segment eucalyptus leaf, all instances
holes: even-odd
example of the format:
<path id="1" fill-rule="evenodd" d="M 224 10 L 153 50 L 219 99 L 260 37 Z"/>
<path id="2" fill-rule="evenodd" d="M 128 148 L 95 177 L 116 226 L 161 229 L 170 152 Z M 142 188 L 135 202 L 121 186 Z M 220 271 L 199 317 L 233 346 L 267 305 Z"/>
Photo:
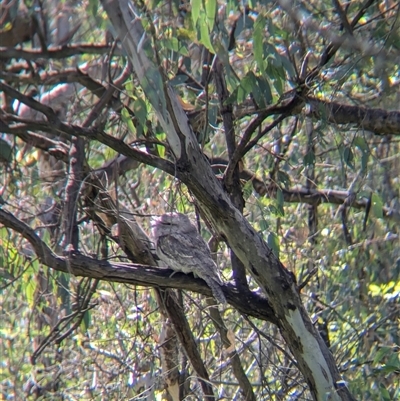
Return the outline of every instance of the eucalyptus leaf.
<path id="1" fill-rule="evenodd" d="M 383 202 L 380 196 L 375 192 L 372 194 L 371 201 L 371 209 L 373 213 L 376 218 L 383 218 Z"/>

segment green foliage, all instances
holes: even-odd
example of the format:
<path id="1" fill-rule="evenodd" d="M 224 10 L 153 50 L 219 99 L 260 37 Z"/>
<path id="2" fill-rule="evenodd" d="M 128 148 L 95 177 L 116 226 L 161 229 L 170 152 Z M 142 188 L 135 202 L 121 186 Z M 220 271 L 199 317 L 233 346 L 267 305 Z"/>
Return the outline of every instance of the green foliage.
<path id="1" fill-rule="evenodd" d="M 303 160 L 303 162 L 305 167 L 309 166 L 313 166 L 315 163 L 315 155 L 313 151 L 311 149 L 305 156 Z"/>
<path id="2" fill-rule="evenodd" d="M 314 322 L 326 324 L 333 353 L 347 385 L 357 398 L 369 400 L 399 400 L 399 333 L 398 329 L 400 260 L 397 213 L 399 201 L 398 136 L 374 135 L 364 129 L 362 120 L 358 125 L 337 123 L 322 102 L 311 115 L 306 104 L 268 131 L 263 132 L 279 115 L 272 112 L 250 136 L 259 140 L 241 160 L 248 175 L 243 180 L 244 215 L 284 264 L 295 275 L 299 284 L 309 279 L 300 294 Z M 291 89 L 303 90 L 302 96 L 346 105 L 392 109 L 397 107 L 399 78 L 398 49 L 400 44 L 397 13 L 382 2 L 367 9 L 354 29 L 353 40 L 347 40 L 325 64 L 323 58 L 332 40 L 344 38 L 343 23 L 331 2 L 298 2 L 289 11 L 273 1 L 249 2 L 250 10 L 238 9 L 238 3 L 209 0 L 193 0 L 189 3 L 150 1 L 139 12 L 146 31 L 155 35 L 140 48 L 153 62 L 156 49 L 162 63 L 152 67 L 143 81 L 132 75 L 110 103 L 93 127 L 150 154 L 175 162 L 168 149 L 164 129 L 156 122 L 155 109 L 167 116 L 163 85 L 167 80 L 190 107 L 205 111 L 206 128 L 198 133 L 208 159 L 227 157 L 226 140 L 216 86 L 210 74 L 200 86 L 205 59 L 196 60 L 195 50 L 211 52 L 210 71 L 217 55 L 224 65 L 228 94 L 226 105 L 233 105 L 236 142 L 240 143 L 252 121 L 271 106 L 280 106 Z M 82 314 L 76 314 L 88 289 L 88 281 L 51 270 L 39 263 L 30 245 L 10 230 L 0 227 L 0 343 L 2 359 L 0 381 L 4 397 L 19 399 L 144 399 L 150 392 L 154 399 L 164 399 L 160 333 L 165 324 L 152 289 L 101 281 Z M 64 207 L 66 179 L 71 176 L 68 169 L 53 180 L 43 178 L 44 149 L 25 143 L 17 134 L 0 137 L 1 204 L 29 226 L 56 253 L 63 255 L 63 214 L 46 219 L 51 211 Z M 222 316 L 234 339 L 236 351 L 258 399 L 311 398 L 275 325 L 245 316 L 228 307 Z M 7 81 L 19 63 L 5 61 L 2 79 L 23 93 L 38 88 L 38 101 L 52 86 L 59 70 L 85 70 L 76 85 L 74 97 L 56 110 L 62 120 L 78 126 L 85 121 L 99 100 L 91 91 L 92 82 L 111 84 L 127 61 L 117 44 L 101 54 L 92 49 L 59 59 L 46 57 L 27 61 L 29 68 Z M 182 183 L 158 169 L 141 164 L 102 181 L 119 209 L 134 215 L 145 231 L 150 233 L 150 216 L 173 210 L 194 215 L 195 200 Z M 203 296 L 183 291 L 180 298 L 211 380 L 222 399 L 240 399 L 239 390 Z M 88 178 L 84 178 L 76 204 L 81 254 L 122 263 L 130 260 L 115 239 L 115 223 L 106 221 L 108 210 L 96 198 L 85 204 Z M 82 3 L 64 1 L 72 26 L 79 26 L 70 44 L 82 42 L 104 44 L 108 19 L 97 0 Z M 95 173 L 119 155 L 117 151 L 95 140 L 85 141 L 85 160 Z M 180 369 L 186 373 L 190 399 L 203 399 L 199 384 L 191 365 L 180 355 Z M 221 240 L 216 256 L 225 281 L 232 280 L 229 248 Z M 335 193 L 352 189 L 358 201 L 371 199 L 370 214 L 358 203 L 339 210 L 345 196 L 334 198 Z M 51 33 L 56 30 L 59 9 L 42 2 Z M 350 1 L 344 8 L 350 22 L 364 4 Z M 302 82 L 300 74 L 303 65 L 316 73 Z M 208 239 L 217 234 L 201 221 L 202 234 Z M 71 332 L 58 342 L 56 336 L 45 342 L 56 326 L 56 334 Z M 5 97 L 3 111 L 8 114 L 13 107 Z M 66 83 L 75 76 L 71 73 L 56 78 Z M 34 126 L 26 132 L 41 134 L 40 125 Z M 311 191 L 326 190 L 318 200 Z M 259 288 L 256 282 L 249 276 L 250 289 Z M 26 51 L 35 45 L 29 42 L 19 46 Z M 56 126 L 50 139 L 60 140 Z M 63 138 L 66 149 L 70 149 L 70 138 Z M 93 220 L 91 212 L 98 211 L 98 220 Z M 176 75 L 179 68 L 187 75 Z M 343 233 L 349 231 L 350 243 Z"/>
<path id="3" fill-rule="evenodd" d="M 273 232 L 269 232 L 267 236 L 267 243 L 268 245 L 275 255 L 275 256 L 279 258 L 280 247 L 279 244 L 279 240 L 278 236 L 274 233 Z"/>
<path id="4" fill-rule="evenodd" d="M 376 218 L 383 218 L 383 214 L 382 210 L 383 204 L 381 197 L 376 193 L 373 193 L 371 198 L 372 210 L 372 211 Z"/>
<path id="5" fill-rule="evenodd" d="M 121 111 L 121 118 L 128 128 L 131 133 L 135 132 L 135 128 L 130 115 L 126 108 L 123 108 Z"/>
<path id="6" fill-rule="evenodd" d="M 343 146 L 339 148 L 344 165 L 345 164 L 352 169 L 354 169 L 353 158 L 354 160 L 354 155 L 352 150 L 351 147 L 347 146 Z"/>
<path id="7" fill-rule="evenodd" d="M 260 72 L 265 75 L 264 51 L 263 41 L 264 37 L 264 30 L 266 22 L 264 17 L 260 14 L 257 18 L 254 25 L 253 40 L 253 45 L 254 57 Z"/>
<path id="8" fill-rule="evenodd" d="M 12 149 L 10 145 L 4 140 L 0 138 L 0 163 L 10 163 L 12 159 Z"/>

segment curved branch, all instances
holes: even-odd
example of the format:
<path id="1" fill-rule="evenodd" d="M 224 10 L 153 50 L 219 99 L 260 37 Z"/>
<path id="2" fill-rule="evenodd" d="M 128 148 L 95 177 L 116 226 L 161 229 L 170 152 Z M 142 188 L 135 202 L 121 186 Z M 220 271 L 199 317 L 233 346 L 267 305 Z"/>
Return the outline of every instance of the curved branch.
<path id="1" fill-rule="evenodd" d="M 0 121 L 0 127 L 2 131 L 16 136 L 23 140 L 26 143 L 38 149 L 40 149 L 46 152 L 57 159 L 63 161 L 64 163 L 68 163 L 68 155 L 69 149 L 67 145 L 61 141 L 51 139 L 39 134 L 32 132 L 30 132 L 26 129 L 14 129 L 18 127 L 11 128 L 7 127 L 3 130 L 3 125 L 1 125 L 1 119 Z"/>
<path id="2" fill-rule="evenodd" d="M 110 87 L 106 87 L 95 79 L 85 71 L 87 68 L 68 68 L 61 71 L 50 71 L 36 72 L 32 74 L 23 74 L 0 71 L 0 78 L 11 84 L 18 84 L 48 86 L 63 84 L 79 84 L 81 85 L 93 93 L 96 97 L 101 98 L 106 94 Z M 121 109 L 123 105 L 118 97 L 114 93 L 115 90 L 120 89 L 127 78 L 131 73 L 131 69 L 129 64 L 127 64 L 113 83 L 112 87 L 114 90 L 112 95 L 108 101 L 108 104 L 115 110 Z M 48 104 L 52 103 L 54 105 L 53 97 L 58 99 L 59 95 L 53 92 L 53 96 L 49 98 Z M 41 102 L 46 104 L 46 101 L 43 101 L 43 96 L 41 96 Z M 19 100 L 25 104 L 27 104 L 26 101 Z M 47 92 L 49 95 L 51 92 Z"/>
<path id="3" fill-rule="evenodd" d="M 35 110 L 40 112 L 45 115 L 49 122 L 55 124 L 60 121 L 52 108 L 36 100 L 31 97 L 24 95 L 12 87 L 8 85 L 3 82 L 0 82 L 0 90 L 4 91 L 8 95 L 13 99 L 15 99 L 25 104 L 31 108 Z"/>
<path id="4" fill-rule="evenodd" d="M 174 176 L 177 174 L 175 166 L 172 162 L 144 152 L 127 145 L 123 140 L 116 138 L 96 128 L 85 128 L 75 125 L 63 123 L 55 116 L 55 124 L 46 122 L 29 120 L 23 119 L 11 114 L 4 113 L 0 115 L 0 128 L 2 132 L 21 135 L 21 133 L 34 130 L 52 133 L 56 131 L 60 133 L 66 134 L 71 137 L 76 136 L 96 140 L 108 146 L 120 154 L 146 164 L 160 169 Z M 12 124 L 13 121 L 17 124 Z"/>
<path id="5" fill-rule="evenodd" d="M 56 85 L 62 83 L 79 83 L 88 88 L 89 90 L 92 86 L 94 90 L 100 90 L 103 86 L 92 78 L 85 72 L 78 68 L 68 68 L 61 71 L 39 71 L 34 74 L 29 73 L 25 74 L 13 73 L 5 71 L 0 71 L 0 78 L 9 83 L 15 84 L 32 85 L 39 85 L 43 86 L 52 85 Z"/>
<path id="6" fill-rule="evenodd" d="M 112 47 L 108 45 L 79 43 L 65 46 L 50 46 L 45 52 L 40 49 L 23 50 L 5 47 L 0 47 L 0 59 L 6 60 L 13 59 L 23 59 L 33 61 L 35 61 L 40 58 L 45 59 L 64 59 L 73 56 L 90 54 L 95 55 L 100 55 L 107 54 L 111 51 Z M 113 49 L 114 55 L 123 56 L 123 51 L 118 47 Z"/>
<path id="7" fill-rule="evenodd" d="M 76 253 L 70 253 L 66 256 L 57 255 L 43 242 L 33 229 L 6 210 L 0 208 L 0 223 L 23 236 L 32 246 L 41 263 L 55 270 L 60 271 L 82 277 L 87 277 L 112 282 L 118 282 L 127 284 L 166 289 L 172 288 L 196 292 L 208 296 L 212 296 L 212 292 L 203 280 L 194 278 L 190 275 L 179 273 L 173 274 L 173 270 L 137 264 L 127 263 L 111 263 L 105 260 L 99 260 Z M 267 300 L 252 292 L 239 292 L 232 284 L 226 284 L 222 288 L 229 303 L 241 313 L 261 319 L 276 324 L 276 319 Z"/>
<path id="8" fill-rule="evenodd" d="M 294 115 L 300 113 L 304 105 L 304 100 L 301 94 L 296 92 L 293 96 L 293 91 L 289 91 L 287 94 L 292 96 L 282 102 L 269 107 L 265 110 L 259 112 L 255 118 L 251 122 L 246 129 L 242 137 L 231 158 L 226 174 L 229 175 L 238 162 L 257 142 L 257 141 L 285 118 L 290 115 Z M 255 131 L 263 122 L 267 118 L 273 115 L 279 115 L 281 116 L 265 129 L 258 135 L 256 140 L 250 141 Z"/>

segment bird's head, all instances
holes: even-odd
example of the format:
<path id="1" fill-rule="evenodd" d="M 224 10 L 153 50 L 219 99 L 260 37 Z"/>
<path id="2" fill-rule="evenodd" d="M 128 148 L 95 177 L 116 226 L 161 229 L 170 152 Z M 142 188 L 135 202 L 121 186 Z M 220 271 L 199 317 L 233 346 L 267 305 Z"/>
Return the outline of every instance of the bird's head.
<path id="1" fill-rule="evenodd" d="M 153 237 L 156 239 L 161 236 L 168 235 L 172 233 L 187 234 L 193 232 L 197 232 L 195 226 L 191 222 L 189 218 L 185 215 L 180 213 L 167 213 L 157 217 L 153 218 L 151 223 L 152 233 Z"/>

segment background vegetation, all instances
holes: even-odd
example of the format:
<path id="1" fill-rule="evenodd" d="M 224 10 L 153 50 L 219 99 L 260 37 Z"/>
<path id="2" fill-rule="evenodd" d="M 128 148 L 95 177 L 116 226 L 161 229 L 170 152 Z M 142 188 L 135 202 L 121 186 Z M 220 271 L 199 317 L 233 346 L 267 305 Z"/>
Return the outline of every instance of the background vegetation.
<path id="1" fill-rule="evenodd" d="M 248 285 L 255 298 L 244 297 L 234 266 L 238 262 L 216 226 L 200 216 L 199 201 L 171 168 L 176 161 L 153 104 L 130 62 L 100 1 L 24 1 L 1 2 L 0 61 L 0 201 L 1 399 L 108 399 L 112 400 L 205 399 L 208 391 L 181 338 L 176 336 L 177 325 L 163 308 L 163 286 L 178 289 L 172 293 L 193 338 L 214 395 L 220 399 L 310 400 L 314 396 L 274 321 L 259 285 L 247 272 Z M 204 154 L 236 206 L 289 271 L 294 273 L 306 310 L 334 357 L 348 389 L 359 400 L 395 400 L 400 398 L 399 318 L 400 270 L 399 232 L 400 38 L 400 3 L 395 1 L 267 1 L 243 3 L 211 0 L 155 1 L 134 3 L 146 32 L 140 49 L 159 66 L 164 80 L 173 86 Z M 202 281 L 155 267 L 153 247 L 148 239 L 151 216 L 174 210 L 189 214 L 209 242 L 227 286 L 229 305 L 219 313 L 205 297 L 211 294 Z M 227 115 L 232 117 L 234 132 L 229 134 Z M 106 260 L 120 267 L 118 272 L 109 269 Z M 71 264 L 70 270 L 61 269 L 61 260 Z M 225 93 L 217 80 L 225 78 Z M 76 254 L 92 258 L 86 259 L 73 260 Z M 120 262 L 131 263 L 131 271 Z"/>

